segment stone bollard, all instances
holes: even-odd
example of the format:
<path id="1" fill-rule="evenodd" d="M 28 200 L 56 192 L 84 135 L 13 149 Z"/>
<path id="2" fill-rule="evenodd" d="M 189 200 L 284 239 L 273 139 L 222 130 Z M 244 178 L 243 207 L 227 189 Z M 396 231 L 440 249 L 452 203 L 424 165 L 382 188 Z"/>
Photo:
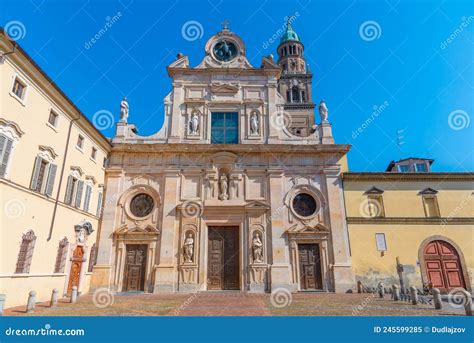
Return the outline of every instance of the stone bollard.
<path id="1" fill-rule="evenodd" d="M 359 279 L 359 281 L 357 281 L 357 291 L 358 293 L 362 293 L 363 292 L 363 288 L 362 283 Z"/>
<path id="2" fill-rule="evenodd" d="M 433 288 L 431 291 L 433 295 L 433 300 L 435 309 L 438 310 L 442 309 L 442 302 L 440 292 L 440 290 L 436 288 Z"/>
<path id="3" fill-rule="evenodd" d="M 28 298 L 27 305 L 26 313 L 33 313 L 35 309 L 36 299 L 36 291 L 30 291 L 29 294 Z"/>
<path id="4" fill-rule="evenodd" d="M 5 307 L 6 295 L 4 294 L 0 294 L 0 316 L 3 316 L 4 308 Z"/>
<path id="5" fill-rule="evenodd" d="M 395 301 L 399 301 L 400 299 L 400 290 L 398 285 L 394 285 L 392 286 L 393 290 L 393 300 Z"/>
<path id="6" fill-rule="evenodd" d="M 59 291 L 57 288 L 55 288 L 52 290 L 52 294 L 50 302 L 50 307 L 56 307 L 58 303 L 58 299 Z"/>
<path id="7" fill-rule="evenodd" d="M 465 298 L 464 306 L 466 314 L 466 316 L 473 316 L 472 303 L 472 296 L 468 291 L 464 290 L 461 292 Z"/>
<path id="8" fill-rule="evenodd" d="M 379 282 L 378 286 L 378 290 L 379 298 L 384 298 L 385 292 L 385 290 L 382 282 Z"/>
<path id="9" fill-rule="evenodd" d="M 73 286 L 72 289 L 70 302 L 72 303 L 76 303 L 77 299 L 77 295 L 78 291 L 77 286 Z"/>
<path id="10" fill-rule="evenodd" d="M 418 295 L 417 288 L 411 285 L 410 290 L 411 301 L 413 305 L 417 305 L 418 303 Z"/>

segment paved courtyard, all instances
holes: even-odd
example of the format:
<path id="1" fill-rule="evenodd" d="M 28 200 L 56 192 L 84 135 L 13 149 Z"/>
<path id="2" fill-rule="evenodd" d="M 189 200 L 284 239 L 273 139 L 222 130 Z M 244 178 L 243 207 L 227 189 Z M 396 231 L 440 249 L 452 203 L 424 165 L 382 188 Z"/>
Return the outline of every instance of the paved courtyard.
<path id="1" fill-rule="evenodd" d="M 462 314 L 461 312 L 453 313 L 450 309 L 434 310 L 433 305 L 414 305 L 401 301 L 396 302 L 387 297 L 380 299 L 375 295 L 369 294 L 299 293 L 295 294 L 283 293 L 278 295 L 262 294 L 255 294 L 228 291 L 230 292 L 206 292 L 191 294 L 118 294 L 111 295 L 105 294 L 98 296 L 86 295 L 79 297 L 75 304 L 71 304 L 68 299 L 61 299 L 57 307 L 51 308 L 48 303 L 37 303 L 35 313 L 26 314 L 26 306 L 7 309 L 4 315 L 15 316 L 150 316 L 307 316 L 334 316 L 338 315 L 377 316 L 429 316 Z"/>

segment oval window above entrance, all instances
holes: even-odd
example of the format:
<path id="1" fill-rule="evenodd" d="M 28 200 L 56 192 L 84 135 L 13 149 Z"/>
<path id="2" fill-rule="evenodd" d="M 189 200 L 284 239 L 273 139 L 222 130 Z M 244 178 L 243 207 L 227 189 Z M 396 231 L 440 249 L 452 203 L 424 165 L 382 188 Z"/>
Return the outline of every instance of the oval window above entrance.
<path id="1" fill-rule="evenodd" d="M 133 215 L 137 217 L 144 217 L 150 214 L 152 211 L 154 207 L 154 201 L 152 197 L 148 194 L 144 193 L 140 193 L 133 197 L 130 203 L 130 210 Z"/>
<path id="2" fill-rule="evenodd" d="M 315 199 L 310 195 L 306 193 L 300 193 L 295 196 L 292 203 L 295 213 L 302 217 L 309 217 L 316 213 L 317 208 L 317 204 Z"/>

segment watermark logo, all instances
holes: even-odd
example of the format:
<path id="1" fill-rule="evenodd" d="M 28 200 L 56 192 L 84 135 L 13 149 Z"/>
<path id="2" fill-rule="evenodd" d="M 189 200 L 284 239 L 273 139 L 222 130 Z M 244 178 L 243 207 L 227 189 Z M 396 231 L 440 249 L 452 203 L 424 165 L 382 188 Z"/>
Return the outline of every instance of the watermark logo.
<path id="1" fill-rule="evenodd" d="M 192 201 L 185 201 L 182 206 L 183 210 L 182 212 L 184 217 L 189 218 L 200 218 L 202 214 L 203 209 L 201 204 L 195 201 L 190 200 Z"/>
<path id="2" fill-rule="evenodd" d="M 264 41 L 262 45 L 263 49 L 268 49 L 271 45 L 271 44 L 275 42 L 280 38 L 281 38 L 286 31 L 287 27 L 288 27 L 288 23 L 292 24 L 300 15 L 298 11 L 293 14 L 293 15 L 284 17 L 284 22 L 281 27 L 277 29 L 272 36 L 265 41 Z"/>
<path id="3" fill-rule="evenodd" d="M 114 301 L 114 295 L 106 288 L 98 288 L 93 294 L 92 300 L 94 305 L 98 308 L 102 308 L 100 309 L 106 308 L 113 305 Z"/>
<path id="4" fill-rule="evenodd" d="M 466 111 L 457 109 L 451 112 L 448 116 L 448 125 L 449 125 L 451 129 L 458 131 L 466 128 L 469 127 L 470 121 L 470 117 L 468 113 Z"/>
<path id="5" fill-rule="evenodd" d="M 292 301 L 292 295 L 290 291 L 284 288 L 277 288 L 271 292 L 271 294 L 270 301 L 273 307 L 278 308 L 283 308 L 291 305 Z"/>
<path id="6" fill-rule="evenodd" d="M 15 219 L 24 216 L 26 209 L 24 202 L 20 200 L 15 198 L 16 199 L 11 199 L 5 203 L 4 210 L 5 214 L 8 218 Z"/>
<path id="7" fill-rule="evenodd" d="M 16 41 L 21 39 L 25 37 L 26 35 L 26 28 L 25 26 L 22 22 L 18 21 L 10 21 L 5 25 L 4 30 L 8 39 L 12 41 Z"/>
<path id="8" fill-rule="evenodd" d="M 451 306 L 457 308 L 464 308 L 468 300 L 467 296 L 470 296 L 469 292 L 468 292 L 462 288 L 453 288 L 448 294 L 448 301 Z"/>
<path id="9" fill-rule="evenodd" d="M 376 201 L 370 201 L 367 199 L 360 204 L 359 211 L 360 215 L 365 218 L 372 218 L 380 216 L 382 212 L 381 205 Z"/>
<path id="10" fill-rule="evenodd" d="M 183 38 L 188 41 L 195 41 L 202 38 L 204 31 L 202 24 L 200 22 L 193 20 L 184 23 L 181 29 L 181 33 Z"/>
<path id="11" fill-rule="evenodd" d="M 89 41 L 85 42 L 84 45 L 85 49 L 89 49 L 103 37 L 123 15 L 120 11 L 115 14 L 115 15 L 111 16 L 107 16 L 105 19 L 105 23 L 94 35 Z"/>
<path id="12" fill-rule="evenodd" d="M 92 118 L 93 125 L 99 130 L 105 130 L 110 128 L 113 127 L 114 123 L 114 119 L 113 115 L 110 111 L 106 110 L 103 109 L 96 112 L 94 114 Z"/>
<path id="13" fill-rule="evenodd" d="M 277 111 L 276 111 L 271 114 L 269 119 L 271 127 L 279 131 L 284 129 L 290 127 L 292 120 L 291 115 L 287 112 L 279 110 Z"/>
<path id="14" fill-rule="evenodd" d="M 357 129 L 352 132 L 352 138 L 355 139 L 361 134 L 363 133 L 365 129 L 369 127 L 374 120 L 382 113 L 384 112 L 389 105 L 389 101 L 384 101 L 384 103 L 380 105 L 374 105 L 372 114 L 363 122 L 361 126 L 357 127 Z"/>
<path id="15" fill-rule="evenodd" d="M 372 41 L 376 40 L 380 38 L 382 33 L 382 30 L 378 22 L 370 20 L 371 21 L 366 21 L 360 25 L 359 30 L 359 34 L 362 39 L 366 41 Z"/>
<path id="16" fill-rule="evenodd" d="M 450 44 L 467 28 L 474 19 L 474 16 L 470 15 L 472 16 L 467 17 L 463 16 L 461 19 L 461 24 L 440 44 L 440 48 L 443 50 L 447 48 L 449 44 Z"/>

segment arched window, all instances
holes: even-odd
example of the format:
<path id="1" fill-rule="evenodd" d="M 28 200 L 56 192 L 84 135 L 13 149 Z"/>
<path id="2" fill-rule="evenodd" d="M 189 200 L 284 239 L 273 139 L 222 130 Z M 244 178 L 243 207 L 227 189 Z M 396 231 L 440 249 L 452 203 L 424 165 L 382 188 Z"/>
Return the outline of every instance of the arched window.
<path id="1" fill-rule="evenodd" d="M 300 102 L 300 93 L 298 89 L 298 87 L 292 87 L 292 102 Z"/>
<path id="2" fill-rule="evenodd" d="M 15 273 L 29 273 L 29 271 L 33 254 L 34 247 L 36 239 L 36 237 L 33 230 L 29 230 L 22 236 L 22 240 L 18 257 Z"/>
<path id="3" fill-rule="evenodd" d="M 95 243 L 94 243 L 91 249 L 90 255 L 89 259 L 88 272 L 92 272 L 93 270 L 93 268 L 97 261 L 97 248 Z"/>
<path id="4" fill-rule="evenodd" d="M 66 237 L 64 237 L 59 243 L 56 260 L 54 271 L 54 273 L 64 273 L 67 254 L 68 248 L 68 241 Z"/>

